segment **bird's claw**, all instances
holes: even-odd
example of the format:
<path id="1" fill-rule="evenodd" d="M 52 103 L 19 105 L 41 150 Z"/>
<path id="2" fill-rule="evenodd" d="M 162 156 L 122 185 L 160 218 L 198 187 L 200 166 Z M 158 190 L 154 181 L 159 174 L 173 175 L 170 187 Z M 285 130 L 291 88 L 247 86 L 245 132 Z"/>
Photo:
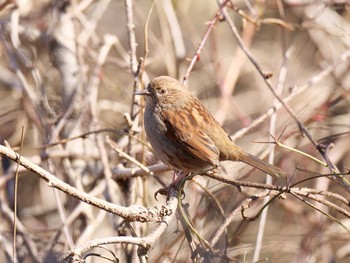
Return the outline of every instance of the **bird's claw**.
<path id="1" fill-rule="evenodd" d="M 172 183 L 171 184 L 165 187 L 159 189 L 154 193 L 154 197 L 158 202 L 157 195 L 160 194 L 166 196 L 168 200 L 171 188 L 177 188 L 176 184 Z"/>

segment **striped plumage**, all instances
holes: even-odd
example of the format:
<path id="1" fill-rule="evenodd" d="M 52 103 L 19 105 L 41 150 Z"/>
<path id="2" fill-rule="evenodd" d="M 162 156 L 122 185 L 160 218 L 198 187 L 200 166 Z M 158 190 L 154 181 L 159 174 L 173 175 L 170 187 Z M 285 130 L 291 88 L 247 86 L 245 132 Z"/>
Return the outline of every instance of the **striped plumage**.
<path id="1" fill-rule="evenodd" d="M 155 152 L 164 163 L 176 170 L 181 170 L 185 172 L 198 172 L 210 169 L 218 166 L 219 162 L 224 160 L 241 161 L 253 166 L 273 176 L 277 177 L 284 174 L 283 170 L 247 153 L 239 147 L 235 145 L 225 131 L 204 106 L 181 84 L 176 80 L 170 77 L 164 76 L 156 78 L 150 82 L 145 91 L 138 94 L 147 95 L 145 114 L 144 116 L 145 130 L 148 138 Z"/>

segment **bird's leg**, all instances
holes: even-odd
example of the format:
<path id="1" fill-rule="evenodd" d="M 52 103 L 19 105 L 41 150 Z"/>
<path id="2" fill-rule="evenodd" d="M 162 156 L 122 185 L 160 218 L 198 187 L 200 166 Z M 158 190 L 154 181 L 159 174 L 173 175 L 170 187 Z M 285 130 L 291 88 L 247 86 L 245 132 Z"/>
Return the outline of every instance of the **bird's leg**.
<path id="1" fill-rule="evenodd" d="M 172 181 L 173 182 L 174 182 L 177 176 L 177 173 L 180 171 L 176 171 L 174 170 Z"/>
<path id="2" fill-rule="evenodd" d="M 169 191 L 172 188 L 176 188 L 177 190 L 178 185 L 185 177 L 190 175 L 191 173 L 192 172 L 178 171 L 174 171 L 173 177 L 173 181 L 167 186 L 156 191 L 154 195 L 154 196 L 157 201 L 157 196 L 158 194 L 165 195 L 168 197 Z M 200 172 L 193 174 L 195 175 L 200 174 L 204 174 L 209 173 L 207 174 L 213 173 L 217 173 L 218 164 L 213 166 L 205 169 Z"/>
<path id="3" fill-rule="evenodd" d="M 177 186 L 178 183 L 182 181 L 182 179 L 191 174 L 191 172 L 177 171 L 177 173 L 174 173 L 173 182 L 169 185 Z"/>
<path id="4" fill-rule="evenodd" d="M 159 194 L 163 195 L 167 195 L 168 197 L 168 194 L 171 188 L 177 188 L 179 183 L 187 176 L 191 174 L 190 172 L 178 171 L 174 171 L 173 177 L 173 181 L 167 186 L 156 191 L 154 195 L 154 196 L 157 201 L 157 195 Z"/>

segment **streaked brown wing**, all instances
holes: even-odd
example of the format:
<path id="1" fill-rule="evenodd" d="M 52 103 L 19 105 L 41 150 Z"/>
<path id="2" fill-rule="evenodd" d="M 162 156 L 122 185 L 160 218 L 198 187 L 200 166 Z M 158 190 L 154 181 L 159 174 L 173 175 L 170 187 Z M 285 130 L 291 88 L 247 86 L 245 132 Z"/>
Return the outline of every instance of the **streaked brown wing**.
<path id="1" fill-rule="evenodd" d="M 217 165 L 219 157 L 219 152 L 213 141 L 202 131 L 199 124 L 197 119 L 191 114 L 191 111 L 182 108 L 179 110 L 163 110 L 162 113 L 167 130 L 166 134 L 168 138 L 178 143 L 180 147 L 191 154 L 195 157 L 200 159 L 213 165 Z"/>

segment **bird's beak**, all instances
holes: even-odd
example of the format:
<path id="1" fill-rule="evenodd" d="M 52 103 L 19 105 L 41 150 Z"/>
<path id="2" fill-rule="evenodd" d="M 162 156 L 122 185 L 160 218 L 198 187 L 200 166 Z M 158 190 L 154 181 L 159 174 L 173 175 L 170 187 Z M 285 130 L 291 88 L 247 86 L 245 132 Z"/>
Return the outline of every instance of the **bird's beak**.
<path id="1" fill-rule="evenodd" d="M 140 95 L 149 96 L 152 94 L 150 92 L 145 89 L 145 90 L 138 91 L 134 92 L 134 95 Z"/>

